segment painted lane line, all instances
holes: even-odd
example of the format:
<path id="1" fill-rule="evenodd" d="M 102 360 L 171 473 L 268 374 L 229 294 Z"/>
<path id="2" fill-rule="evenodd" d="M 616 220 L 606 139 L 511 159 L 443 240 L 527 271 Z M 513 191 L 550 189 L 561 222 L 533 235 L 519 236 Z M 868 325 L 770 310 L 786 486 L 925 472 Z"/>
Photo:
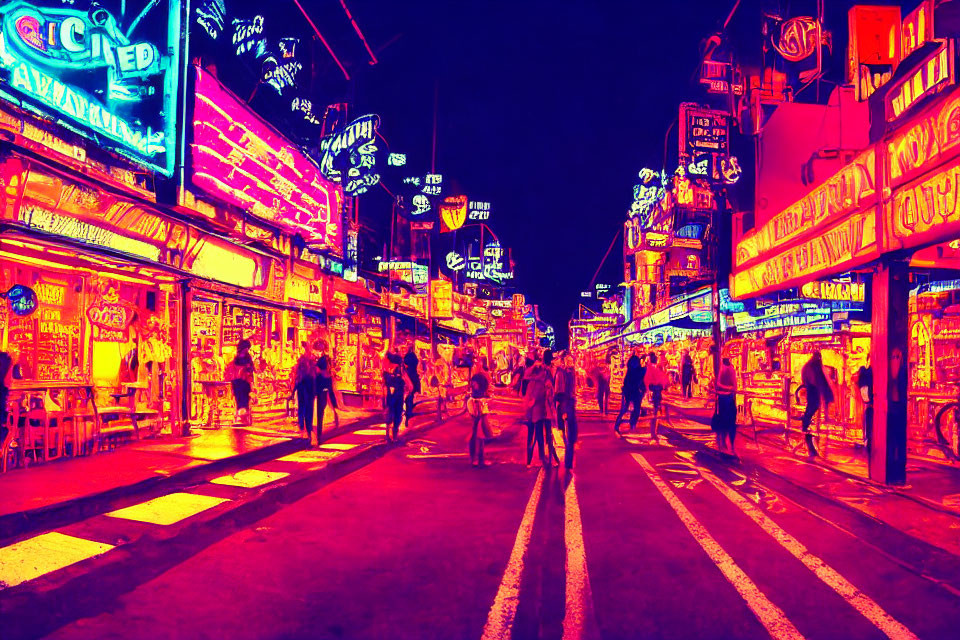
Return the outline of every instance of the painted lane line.
<path id="1" fill-rule="evenodd" d="M 15 586 L 95 556 L 101 555 L 114 548 L 113 545 L 95 542 L 56 532 L 50 532 L 21 541 L 0 549 L 0 590 Z"/>
<path id="2" fill-rule="evenodd" d="M 352 432 L 352 435 L 371 436 L 384 436 L 386 432 L 386 428 L 381 428 L 377 429 L 363 429 Z"/>
<path id="3" fill-rule="evenodd" d="M 581 515 L 575 487 L 575 478 L 571 478 L 570 482 L 564 494 L 565 513 L 564 534 L 566 557 L 565 615 L 563 621 L 563 640 L 581 640 L 586 637 L 594 638 L 599 636 L 594 617 L 593 600 L 589 577 L 583 536 Z"/>
<path id="4" fill-rule="evenodd" d="M 775 640 L 803 640 L 804 637 L 789 620 L 784 612 L 768 599 L 679 499 L 641 453 L 631 453 L 633 457 L 676 513 L 693 537 L 745 601 L 752 612 Z"/>
<path id="5" fill-rule="evenodd" d="M 215 478 L 209 481 L 210 483 L 243 488 L 253 488 L 265 485 L 280 479 L 288 477 L 290 474 L 286 472 L 264 471 L 259 469 L 252 468 L 239 471 L 233 474 Z"/>
<path id="6" fill-rule="evenodd" d="M 809 569 L 823 582 L 841 596 L 849 604 L 866 618 L 883 633 L 891 638 L 908 640 L 917 638 L 908 628 L 896 620 L 873 600 L 864 594 L 839 573 L 810 551 L 798 540 L 782 528 L 757 506 L 726 485 L 709 470 L 700 468 L 701 475 L 721 493 L 738 507 L 768 534 Z"/>
<path id="7" fill-rule="evenodd" d="M 196 494 L 178 492 L 159 497 L 142 503 L 104 514 L 111 517 L 161 525 L 170 525 L 195 515 L 225 502 L 230 502 L 226 499 Z"/>
<path id="8" fill-rule="evenodd" d="M 512 628 L 519 600 L 519 594 L 525 556 L 532 534 L 534 521 L 542 490 L 544 471 L 540 469 L 534 487 L 526 506 L 508 562 L 482 634 L 482 640 L 509 640 L 512 636 Z"/>

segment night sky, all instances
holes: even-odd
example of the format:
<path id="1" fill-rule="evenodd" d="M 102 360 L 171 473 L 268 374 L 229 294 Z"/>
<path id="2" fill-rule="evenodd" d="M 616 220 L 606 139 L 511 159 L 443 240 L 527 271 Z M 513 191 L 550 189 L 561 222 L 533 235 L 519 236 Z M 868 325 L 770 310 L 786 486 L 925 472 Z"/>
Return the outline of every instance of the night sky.
<path id="1" fill-rule="evenodd" d="M 566 325 L 611 241 L 624 221 L 637 171 L 644 166 L 662 167 L 665 132 L 677 114 L 678 102 L 699 99 L 701 90 L 690 81 L 697 64 L 699 44 L 727 14 L 729 3 L 713 1 L 638 2 L 565 0 L 561 1 L 401 2 L 350 0 L 348 4 L 381 62 L 362 75 L 356 87 L 358 107 L 379 112 L 391 150 L 408 152 L 410 165 L 429 169 L 435 80 L 439 82 L 437 171 L 452 179 L 472 199 L 492 201 L 491 225 L 506 245 L 512 247 L 517 269 L 516 286 L 540 307 L 542 318 L 556 327 L 559 344 L 566 342 Z M 598 281 L 616 284 L 622 280 L 621 244 L 619 238 Z M 360 207 L 381 209 L 387 201 L 385 194 Z M 669 140 L 671 162 L 676 162 L 676 128 Z"/>

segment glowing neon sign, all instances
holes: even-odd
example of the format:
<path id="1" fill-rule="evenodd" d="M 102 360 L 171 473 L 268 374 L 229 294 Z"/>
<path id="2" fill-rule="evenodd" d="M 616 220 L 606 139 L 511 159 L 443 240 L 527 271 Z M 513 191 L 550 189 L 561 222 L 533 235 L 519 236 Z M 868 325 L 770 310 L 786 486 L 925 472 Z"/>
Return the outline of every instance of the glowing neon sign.
<path id="1" fill-rule="evenodd" d="M 389 153 L 387 160 L 388 166 L 396 166 L 398 167 L 406 165 L 406 155 L 401 153 Z"/>
<path id="2" fill-rule="evenodd" d="M 633 186 L 633 200 L 629 213 L 630 218 L 638 218 L 640 227 L 644 229 L 649 227 L 651 213 L 654 207 L 665 195 L 666 174 L 658 174 L 652 170 L 646 168 L 639 171 L 640 184 Z"/>
<path id="3" fill-rule="evenodd" d="M 207 72 L 197 69 L 194 114 L 194 139 L 191 149 L 194 184 L 208 193 L 255 215 L 301 234 L 308 242 L 337 255 L 342 255 L 342 190 L 325 179 L 313 161 L 262 120 Z"/>
<path id="4" fill-rule="evenodd" d="M 462 227 L 466 220 L 467 214 L 468 198 L 464 195 L 447 197 L 440 206 L 441 228 L 442 232 L 454 231 Z"/>
<path id="5" fill-rule="evenodd" d="M 464 269 L 466 265 L 466 261 L 464 257 L 456 252 L 452 251 L 447 254 L 445 259 L 447 268 L 456 271 Z"/>
<path id="6" fill-rule="evenodd" d="M 380 181 L 380 176 L 375 169 L 377 148 L 376 141 L 377 132 L 381 119 L 376 115 L 366 115 L 354 120 L 341 131 L 321 139 L 320 148 L 321 154 L 320 165 L 323 175 L 333 182 L 343 185 L 345 193 L 350 196 L 356 196 L 365 193 Z"/>
<path id="7" fill-rule="evenodd" d="M 426 174 L 424 181 L 424 185 L 422 192 L 427 195 L 437 196 L 441 194 L 442 188 L 442 174 Z"/>
<path id="8" fill-rule="evenodd" d="M 224 0 L 203 0 L 195 9 L 196 21 L 207 33 L 214 41 L 224 31 L 226 12 Z"/>
<path id="9" fill-rule="evenodd" d="M 886 122 L 894 122 L 919 101 L 924 98 L 936 94 L 954 82 L 954 59 L 952 42 L 943 42 L 918 65 L 917 69 L 889 88 L 885 98 Z"/>
<path id="10" fill-rule="evenodd" d="M 771 42 L 777 52 L 788 61 L 797 62 L 805 59 L 814 54 L 820 46 L 830 47 L 831 43 L 830 33 L 822 30 L 820 23 L 816 19 L 806 16 L 800 16 L 785 21 L 781 27 L 779 40 Z"/>
<path id="11" fill-rule="evenodd" d="M 234 19 L 232 24 L 234 29 L 232 40 L 235 50 L 237 56 L 252 52 L 257 59 L 266 53 L 266 40 L 263 36 L 264 26 L 264 18 L 261 14 L 250 19 Z"/>
<path id="12" fill-rule="evenodd" d="M 801 298 L 837 301 L 858 302 L 863 303 L 865 299 L 866 285 L 861 282 L 849 282 L 833 280 L 806 282 L 800 289 Z"/>
<path id="13" fill-rule="evenodd" d="M 23 0 L 0 3 L 0 75 L 6 83 L 54 119 L 66 118 L 104 145 L 166 175 L 172 175 L 175 135 L 176 89 L 178 85 L 180 4 L 171 0 L 136 0 L 119 19 L 99 4 L 88 0 L 76 0 L 76 8 L 36 6 Z"/>
<path id="14" fill-rule="evenodd" d="M 490 202 L 470 201 L 468 207 L 468 219 L 471 221 L 485 221 L 489 220 L 490 214 Z"/>

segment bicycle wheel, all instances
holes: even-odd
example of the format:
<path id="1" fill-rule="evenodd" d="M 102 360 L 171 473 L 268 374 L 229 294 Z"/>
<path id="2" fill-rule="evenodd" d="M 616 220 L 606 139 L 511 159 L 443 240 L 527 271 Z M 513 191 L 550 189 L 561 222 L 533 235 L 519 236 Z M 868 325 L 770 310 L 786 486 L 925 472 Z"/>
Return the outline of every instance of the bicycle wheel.
<path id="1" fill-rule="evenodd" d="M 946 448 L 953 457 L 960 459 L 960 416 L 960 403 L 954 402 L 946 405 L 939 410 L 935 419 L 935 426 L 938 443 Z"/>

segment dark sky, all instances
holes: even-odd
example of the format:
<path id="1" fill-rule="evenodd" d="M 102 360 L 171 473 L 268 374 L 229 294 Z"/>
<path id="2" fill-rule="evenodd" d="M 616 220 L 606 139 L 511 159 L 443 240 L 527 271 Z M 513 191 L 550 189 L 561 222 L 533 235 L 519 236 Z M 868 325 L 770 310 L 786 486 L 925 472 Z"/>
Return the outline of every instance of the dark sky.
<path id="1" fill-rule="evenodd" d="M 566 324 L 609 244 L 624 221 L 637 171 L 644 166 L 661 167 L 665 133 L 677 114 L 677 103 L 702 97 L 690 80 L 698 59 L 698 43 L 722 21 L 731 5 L 724 0 L 681 0 L 658 2 L 555 0 L 414 1 L 348 0 L 348 5 L 380 59 L 379 65 L 357 74 L 357 107 L 382 114 L 382 130 L 394 151 L 407 151 L 411 166 L 429 169 L 435 81 L 439 81 L 439 113 L 437 171 L 453 179 L 470 198 L 492 201 L 491 224 L 517 261 L 517 286 L 540 306 L 542 318 L 555 326 L 561 344 L 566 341 Z M 615 284 L 623 280 L 619 239 L 599 280 Z M 675 129 L 669 142 L 672 161 L 676 161 Z M 371 199 L 368 206 L 379 209 L 387 198 Z"/>

